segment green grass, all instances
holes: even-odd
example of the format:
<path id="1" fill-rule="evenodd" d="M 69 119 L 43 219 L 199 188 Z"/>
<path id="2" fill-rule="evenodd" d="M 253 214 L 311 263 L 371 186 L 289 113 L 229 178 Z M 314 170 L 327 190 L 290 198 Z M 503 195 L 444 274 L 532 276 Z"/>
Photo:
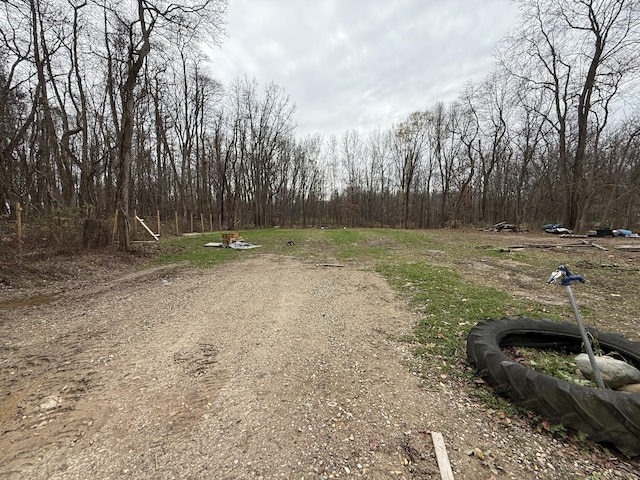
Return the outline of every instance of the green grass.
<path id="1" fill-rule="evenodd" d="M 420 262 L 395 265 L 381 265 L 378 269 L 397 290 L 403 292 L 409 299 L 410 306 L 416 311 L 423 315 L 416 326 L 413 340 L 420 345 L 416 350 L 419 355 L 445 359 L 458 359 L 464 362 L 466 334 L 477 322 L 490 318 L 499 318 L 510 315 L 517 315 L 532 306 L 516 300 L 507 294 L 494 288 L 480 285 L 465 280 L 457 273 L 446 267 L 430 265 Z"/>
<path id="2" fill-rule="evenodd" d="M 580 374 L 574 360 L 576 353 L 568 353 L 557 350 L 544 350 L 527 347 L 511 347 L 508 354 L 523 364 L 541 373 L 559 378 L 569 382 L 585 386 L 596 387 L 595 383 L 585 378 Z"/>
<path id="3" fill-rule="evenodd" d="M 214 248 L 204 247 L 205 244 L 211 242 L 220 242 L 221 238 L 220 234 L 206 233 L 200 235 L 177 237 L 159 243 L 160 255 L 155 259 L 154 264 L 159 265 L 164 265 L 174 263 L 185 263 L 192 267 L 203 268 L 209 268 L 230 261 L 236 260 L 241 252 L 230 249 Z"/>

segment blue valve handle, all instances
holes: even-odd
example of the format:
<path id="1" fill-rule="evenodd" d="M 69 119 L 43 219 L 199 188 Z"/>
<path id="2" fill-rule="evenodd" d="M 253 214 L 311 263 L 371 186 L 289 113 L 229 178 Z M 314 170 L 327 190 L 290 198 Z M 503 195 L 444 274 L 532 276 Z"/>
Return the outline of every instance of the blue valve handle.
<path id="1" fill-rule="evenodd" d="M 580 275 L 572 275 L 567 266 L 559 266 L 557 270 L 564 272 L 565 276 L 561 280 L 561 286 L 569 286 L 574 281 L 578 281 L 581 283 L 585 283 L 585 278 Z"/>
<path id="2" fill-rule="evenodd" d="M 558 267 L 557 270 L 564 272 L 566 276 L 570 276 L 572 275 L 567 266 L 562 265 Z"/>
<path id="3" fill-rule="evenodd" d="M 568 275 L 570 276 L 563 277 L 561 280 L 561 285 L 563 286 L 567 286 L 572 284 L 570 283 L 574 281 L 578 281 L 581 283 L 585 283 L 585 280 L 586 281 L 584 277 L 580 275 Z"/>

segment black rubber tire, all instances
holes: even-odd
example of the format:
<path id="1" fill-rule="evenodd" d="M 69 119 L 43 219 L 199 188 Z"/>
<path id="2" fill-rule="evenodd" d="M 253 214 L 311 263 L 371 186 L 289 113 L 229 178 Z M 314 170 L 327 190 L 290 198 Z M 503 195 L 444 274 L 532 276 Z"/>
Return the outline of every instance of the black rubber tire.
<path id="1" fill-rule="evenodd" d="M 486 379 L 496 393 L 509 397 L 515 404 L 534 411 L 551 421 L 585 433 L 591 440 L 612 445 L 626 455 L 632 457 L 640 455 L 640 393 L 627 393 L 610 390 L 587 387 L 542 374 L 516 362 L 502 351 L 503 346 L 524 346 L 562 350 L 579 353 L 582 346 L 582 339 L 577 325 L 546 320 L 535 320 L 522 317 L 497 319 L 481 322 L 472 328 L 467 338 L 467 354 L 471 363 L 475 365 L 480 376 Z M 627 340 L 619 335 L 600 332 L 592 328 L 586 329 L 596 338 L 601 349 L 606 353 L 614 351 L 620 353 L 628 362 L 640 369 L 640 343 Z"/>

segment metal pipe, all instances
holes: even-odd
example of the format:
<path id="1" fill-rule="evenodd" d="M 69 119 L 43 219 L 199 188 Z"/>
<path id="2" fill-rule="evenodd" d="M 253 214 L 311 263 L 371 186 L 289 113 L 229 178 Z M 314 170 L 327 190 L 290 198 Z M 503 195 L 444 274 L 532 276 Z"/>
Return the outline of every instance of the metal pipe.
<path id="1" fill-rule="evenodd" d="M 583 324 L 582 319 L 577 307 L 570 284 L 571 283 L 567 283 L 566 288 L 580 332 L 588 356 L 590 361 L 597 384 L 599 388 L 605 388 L 601 373 L 597 364 L 589 338 L 585 328 Z"/>

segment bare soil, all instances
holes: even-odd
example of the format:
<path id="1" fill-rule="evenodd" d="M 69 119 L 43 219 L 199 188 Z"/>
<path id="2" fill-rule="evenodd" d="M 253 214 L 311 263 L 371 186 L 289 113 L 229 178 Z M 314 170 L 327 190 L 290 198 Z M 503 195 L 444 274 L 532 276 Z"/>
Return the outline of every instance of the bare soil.
<path id="1" fill-rule="evenodd" d="M 25 479 L 127 478 L 148 479 L 326 479 L 330 478 L 411 479 L 440 478 L 430 432 L 443 432 L 455 479 L 638 479 L 639 463 L 596 448 L 579 446 L 535 429 L 529 422 L 496 415 L 469 393 L 468 387 L 434 368 L 419 376 L 403 335 L 409 334 L 418 318 L 378 274 L 349 267 L 319 267 L 299 260 L 263 254 L 206 271 L 172 267 L 138 270 L 139 259 L 125 263 L 96 259 L 52 265 L 51 278 L 37 289 L 24 289 L 5 284 L 0 291 L 0 299 L 16 301 L 0 310 L 0 478 Z M 77 268 L 77 275 L 63 286 L 56 282 L 55 271 Z M 40 299 L 28 296 L 37 290 Z"/>

